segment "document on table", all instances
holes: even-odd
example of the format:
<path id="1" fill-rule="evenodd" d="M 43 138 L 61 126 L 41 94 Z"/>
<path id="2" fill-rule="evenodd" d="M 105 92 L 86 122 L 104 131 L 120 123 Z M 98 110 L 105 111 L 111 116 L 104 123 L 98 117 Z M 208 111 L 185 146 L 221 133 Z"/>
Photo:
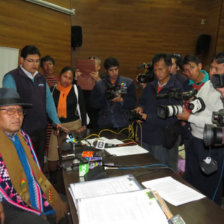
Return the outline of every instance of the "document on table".
<path id="1" fill-rule="evenodd" d="M 123 175 L 123 176 L 107 178 L 102 179 L 93 181 L 90 181 L 79 183 L 70 184 L 69 190 L 71 194 L 76 206 L 79 199 L 94 197 L 105 195 L 114 194 L 123 192 L 127 192 L 134 191 L 142 189 L 142 188 L 135 178 L 131 175 Z"/>
<path id="2" fill-rule="evenodd" d="M 132 146 L 126 146 L 110 148 L 106 148 L 105 151 L 107 151 L 109 154 L 119 156 L 133 155 L 140 154 L 149 153 L 148 151 L 138 145 L 134 145 Z"/>
<path id="3" fill-rule="evenodd" d="M 165 178 L 161 178 L 143 182 L 142 183 L 146 188 L 150 188 L 152 190 L 156 190 L 163 199 L 172 204 L 176 206 L 184 204 L 190 202 L 194 201 L 199 200 L 205 197 L 204 195 L 185 185 L 176 180 L 171 177 L 163 177 Z"/>
<path id="4" fill-rule="evenodd" d="M 112 224 L 134 224 L 138 223 L 143 224 L 150 224 L 148 223 L 157 224 L 168 224 L 166 217 L 156 200 L 148 197 L 149 190 L 140 190 L 139 191 L 122 193 L 91 198 L 87 198 L 80 200 L 78 205 L 79 221 L 80 224 L 97 224 L 101 223 Z"/>

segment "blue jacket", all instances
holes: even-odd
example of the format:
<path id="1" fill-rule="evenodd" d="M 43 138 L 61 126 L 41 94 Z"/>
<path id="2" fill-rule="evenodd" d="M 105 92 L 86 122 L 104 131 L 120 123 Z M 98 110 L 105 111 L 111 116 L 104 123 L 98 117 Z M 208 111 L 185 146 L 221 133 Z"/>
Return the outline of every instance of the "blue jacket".
<path id="1" fill-rule="evenodd" d="M 158 99 L 157 96 L 157 90 L 158 82 L 159 81 L 155 80 L 153 82 L 149 84 L 145 87 L 139 100 L 139 106 L 143 107 L 143 112 L 147 114 L 147 119 L 146 121 L 142 123 L 142 141 L 150 145 L 162 145 L 163 137 L 163 132 L 164 128 L 170 126 L 178 121 L 176 117 L 176 116 L 171 117 L 164 119 L 159 118 L 157 114 L 157 109 L 159 105 L 180 105 L 180 102 L 175 99 L 167 97 L 168 98 L 162 98 Z M 184 91 L 183 90 L 182 84 L 173 76 L 172 75 L 168 82 L 163 88 L 160 92 L 159 94 L 163 94 L 169 92 L 170 89 L 179 89 L 180 92 Z"/>
<path id="2" fill-rule="evenodd" d="M 108 76 L 103 79 L 97 82 L 91 94 L 90 99 L 91 106 L 96 109 L 99 109 L 98 124 L 99 128 L 122 128 L 128 126 L 130 122 L 129 122 L 127 117 L 126 115 L 126 111 L 133 109 L 136 105 L 136 93 L 135 86 L 132 80 L 128 78 L 120 76 L 118 76 L 118 78 L 116 82 L 116 86 L 119 86 L 124 85 L 127 90 L 127 94 L 123 95 L 124 102 L 120 103 L 121 102 L 112 102 L 106 98 L 107 83 L 110 82 Z"/>

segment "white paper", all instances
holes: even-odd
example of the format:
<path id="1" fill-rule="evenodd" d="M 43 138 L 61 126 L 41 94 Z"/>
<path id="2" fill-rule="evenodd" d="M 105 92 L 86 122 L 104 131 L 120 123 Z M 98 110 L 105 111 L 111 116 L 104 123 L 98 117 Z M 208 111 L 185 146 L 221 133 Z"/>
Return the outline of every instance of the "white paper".
<path id="1" fill-rule="evenodd" d="M 204 195 L 185 185 L 176 180 L 171 177 L 163 177 L 165 178 L 161 178 L 143 182 L 141 183 L 147 188 L 149 188 L 153 190 L 156 190 L 163 199 L 172 204 L 176 206 L 184 204 L 193 201 L 199 200 L 205 197 Z"/>
<path id="2" fill-rule="evenodd" d="M 146 195 L 147 190 L 142 190 L 133 192 L 123 193 L 112 195 L 102 196 L 94 198 L 89 198 L 80 200 L 78 205 L 79 215 L 79 224 L 100 224 L 98 223 L 110 224 L 168 224 L 166 217 L 155 199 L 151 199 Z"/>
<path id="3" fill-rule="evenodd" d="M 149 151 L 145 150 L 145 149 L 138 145 L 134 145 L 132 146 L 126 146 L 110 148 L 106 148 L 105 151 L 107 151 L 109 154 L 119 156 L 133 155 L 140 154 L 149 153 Z"/>
<path id="4" fill-rule="evenodd" d="M 94 197 L 111 194 L 119 193 L 124 192 L 135 191 L 141 189 L 140 185 L 138 183 L 135 178 L 131 175 L 125 175 L 123 176 L 100 179 L 101 180 L 90 181 L 79 183 L 70 184 L 70 191 L 75 198 L 75 200 L 81 199 L 84 198 Z"/>

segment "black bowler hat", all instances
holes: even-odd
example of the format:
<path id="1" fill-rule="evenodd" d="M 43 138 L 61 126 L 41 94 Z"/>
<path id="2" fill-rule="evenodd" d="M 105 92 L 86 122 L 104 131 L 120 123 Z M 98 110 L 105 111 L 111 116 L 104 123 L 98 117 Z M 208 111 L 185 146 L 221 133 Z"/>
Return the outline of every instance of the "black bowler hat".
<path id="1" fill-rule="evenodd" d="M 29 107 L 33 105 L 28 103 L 23 103 L 22 100 L 19 95 L 14 89 L 10 88 L 0 88 L 0 106 L 4 106 L 17 105 L 25 106 Z"/>

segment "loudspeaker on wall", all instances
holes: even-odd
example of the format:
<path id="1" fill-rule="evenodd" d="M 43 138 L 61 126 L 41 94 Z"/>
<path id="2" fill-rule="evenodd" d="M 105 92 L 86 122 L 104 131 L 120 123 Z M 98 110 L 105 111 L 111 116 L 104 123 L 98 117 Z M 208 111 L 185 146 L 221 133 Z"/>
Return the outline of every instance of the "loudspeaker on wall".
<path id="1" fill-rule="evenodd" d="M 82 27 L 80 26 L 72 26 L 71 29 L 71 44 L 72 48 L 80 47 L 82 44 Z"/>
<path id="2" fill-rule="evenodd" d="M 211 35 L 207 34 L 202 34 L 198 37 L 196 45 L 196 55 L 203 55 L 208 53 L 210 46 L 211 39 Z"/>

